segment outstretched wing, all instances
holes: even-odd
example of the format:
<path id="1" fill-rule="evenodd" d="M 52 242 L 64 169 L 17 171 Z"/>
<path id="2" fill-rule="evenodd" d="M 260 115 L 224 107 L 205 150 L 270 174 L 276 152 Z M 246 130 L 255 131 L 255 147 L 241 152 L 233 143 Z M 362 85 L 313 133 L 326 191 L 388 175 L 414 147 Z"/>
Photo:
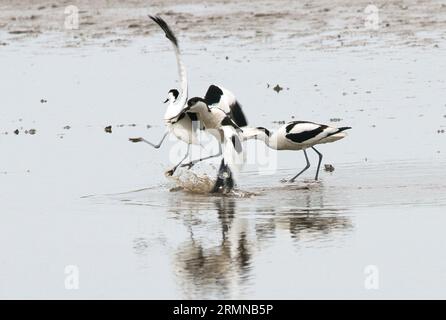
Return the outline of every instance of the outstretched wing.
<path id="1" fill-rule="evenodd" d="M 286 125 L 285 129 L 286 131 L 286 138 L 296 143 L 303 144 L 312 144 L 317 142 L 327 137 L 347 129 L 345 128 L 336 128 L 321 124 L 317 124 L 312 122 L 300 121 L 295 121 Z"/>
<path id="2" fill-rule="evenodd" d="M 204 99 L 209 107 L 218 107 L 231 117 L 231 118 L 240 128 L 248 125 L 247 121 L 245 116 L 239 103 L 236 99 L 233 93 L 226 89 L 215 85 L 211 85 L 208 89 L 205 95 Z"/>
<path id="3" fill-rule="evenodd" d="M 176 57 L 179 75 L 180 79 L 181 89 L 179 96 L 175 102 L 174 107 L 170 108 L 166 113 L 165 118 L 168 119 L 175 118 L 183 109 L 187 104 L 188 95 L 188 91 L 187 76 L 186 69 L 181 59 L 179 47 L 177 39 L 173 32 L 165 21 L 161 17 L 157 16 L 153 16 L 149 15 L 150 18 L 159 25 L 161 29 L 165 32 L 166 37 L 171 41 Z"/>

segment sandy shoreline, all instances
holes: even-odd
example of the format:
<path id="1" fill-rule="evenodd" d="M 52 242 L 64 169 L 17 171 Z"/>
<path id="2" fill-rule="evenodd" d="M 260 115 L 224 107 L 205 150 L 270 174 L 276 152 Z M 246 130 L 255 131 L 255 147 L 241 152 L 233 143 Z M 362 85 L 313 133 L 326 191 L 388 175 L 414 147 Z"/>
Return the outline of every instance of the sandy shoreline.
<path id="1" fill-rule="evenodd" d="M 16 42 L 20 42 L 50 34 L 57 35 L 52 46 L 81 46 L 87 44 L 99 44 L 103 46 L 125 45 L 134 40 L 158 32 L 157 27 L 146 17 L 149 13 L 163 15 L 182 36 L 201 42 L 218 41 L 227 38 L 239 39 L 243 45 L 261 42 L 273 42 L 283 47 L 289 45 L 298 45 L 302 48 L 317 50 L 344 47 L 365 47 L 369 46 L 390 47 L 417 47 L 438 48 L 446 37 L 446 3 L 439 1 L 376 1 L 380 22 L 377 30 L 366 28 L 364 24 L 366 17 L 365 8 L 369 5 L 369 1 L 355 1 L 353 5 L 348 0 L 329 1 L 325 0 L 312 2 L 283 0 L 275 1 L 269 0 L 252 2 L 212 1 L 204 6 L 200 1 L 188 0 L 178 5 L 176 1 L 131 1 L 68 1 L 60 2 L 43 0 L 35 1 L 10 1 L 0 3 L 0 42 L 3 47 Z M 79 30 L 65 30 L 64 23 L 67 15 L 63 12 L 67 6 L 74 4 L 79 8 Z"/>

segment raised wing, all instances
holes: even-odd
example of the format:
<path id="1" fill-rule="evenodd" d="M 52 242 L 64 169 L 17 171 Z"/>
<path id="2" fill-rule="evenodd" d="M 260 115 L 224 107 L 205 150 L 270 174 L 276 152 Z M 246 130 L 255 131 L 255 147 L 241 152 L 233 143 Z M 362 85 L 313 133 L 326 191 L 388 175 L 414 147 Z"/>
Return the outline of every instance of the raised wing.
<path id="1" fill-rule="evenodd" d="M 321 124 L 317 124 L 312 122 L 300 121 L 295 121 L 286 125 L 285 129 L 286 131 L 286 138 L 296 143 L 303 144 L 312 144 L 331 135 L 335 134 L 341 131 L 346 130 L 346 128 L 336 128 Z"/>
<path id="2" fill-rule="evenodd" d="M 226 89 L 215 85 L 211 85 L 208 89 L 205 95 L 204 99 L 208 106 L 220 108 L 222 110 L 231 117 L 231 118 L 240 128 L 248 125 L 247 121 L 245 116 L 239 103 L 236 99 L 233 93 Z"/>
<path id="3" fill-rule="evenodd" d="M 149 15 L 150 18 L 159 25 L 161 29 L 165 32 L 166 37 L 171 41 L 176 57 L 179 75 L 181 88 L 178 98 L 172 106 L 168 108 L 165 115 L 165 119 L 168 120 L 176 117 L 180 114 L 183 109 L 187 105 L 188 93 L 188 89 L 187 76 L 186 69 L 181 59 L 179 47 L 177 39 L 173 32 L 165 21 L 161 17 L 157 16 L 153 16 Z"/>

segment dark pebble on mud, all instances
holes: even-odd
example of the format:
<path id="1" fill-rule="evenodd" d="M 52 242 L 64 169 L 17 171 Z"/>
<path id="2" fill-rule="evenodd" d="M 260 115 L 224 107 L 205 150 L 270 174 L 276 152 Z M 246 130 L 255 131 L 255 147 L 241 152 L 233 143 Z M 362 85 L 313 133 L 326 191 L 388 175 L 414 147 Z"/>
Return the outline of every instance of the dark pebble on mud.
<path id="1" fill-rule="evenodd" d="M 278 93 L 283 90 L 283 87 L 282 87 L 277 84 L 277 85 L 272 89 Z"/>
<path id="2" fill-rule="evenodd" d="M 105 132 L 110 133 L 112 133 L 112 126 L 108 126 L 104 128 Z"/>
<path id="3" fill-rule="evenodd" d="M 32 34 L 37 32 L 33 30 L 11 30 L 13 31 L 9 31 L 9 34 L 17 35 L 24 34 Z"/>
<path id="4" fill-rule="evenodd" d="M 18 135 L 19 134 L 19 130 L 17 128 L 14 132 L 14 134 Z"/>
<path id="5" fill-rule="evenodd" d="M 330 122 L 339 122 L 343 119 L 340 118 L 330 118 Z"/>
<path id="6" fill-rule="evenodd" d="M 67 125 L 63 127 L 64 130 L 68 130 L 71 129 L 71 126 Z"/>
<path id="7" fill-rule="evenodd" d="M 324 170 L 328 172 L 333 172 L 335 169 L 333 165 L 329 164 L 324 164 Z"/>
<path id="8" fill-rule="evenodd" d="M 28 134 L 33 135 L 37 134 L 36 133 L 36 129 L 30 129 L 28 132 Z"/>
<path id="9" fill-rule="evenodd" d="M 44 104 L 42 103 L 47 103 L 47 100 L 46 99 L 42 99 L 41 98 L 40 103 Z"/>

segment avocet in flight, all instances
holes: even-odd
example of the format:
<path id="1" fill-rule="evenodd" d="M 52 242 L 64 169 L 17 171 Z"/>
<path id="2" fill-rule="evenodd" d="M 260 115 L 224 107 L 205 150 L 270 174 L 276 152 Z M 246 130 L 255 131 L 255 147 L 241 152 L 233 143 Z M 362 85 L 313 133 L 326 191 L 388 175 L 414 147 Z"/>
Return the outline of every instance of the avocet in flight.
<path id="1" fill-rule="evenodd" d="M 250 128 L 244 128 L 243 133 L 243 138 L 246 140 L 255 138 L 263 141 L 268 146 L 273 149 L 280 150 L 303 150 L 306 161 L 306 167 L 288 181 L 292 182 L 310 167 L 310 163 L 307 154 L 306 149 L 311 148 L 316 152 L 319 158 L 315 179 L 318 180 L 319 172 L 323 155 L 314 147 L 315 145 L 334 142 L 343 138 L 347 135 L 344 131 L 352 128 L 350 127 L 343 127 L 337 128 L 322 124 L 319 124 L 307 121 L 292 121 L 281 126 L 273 133 L 264 127 Z"/>

